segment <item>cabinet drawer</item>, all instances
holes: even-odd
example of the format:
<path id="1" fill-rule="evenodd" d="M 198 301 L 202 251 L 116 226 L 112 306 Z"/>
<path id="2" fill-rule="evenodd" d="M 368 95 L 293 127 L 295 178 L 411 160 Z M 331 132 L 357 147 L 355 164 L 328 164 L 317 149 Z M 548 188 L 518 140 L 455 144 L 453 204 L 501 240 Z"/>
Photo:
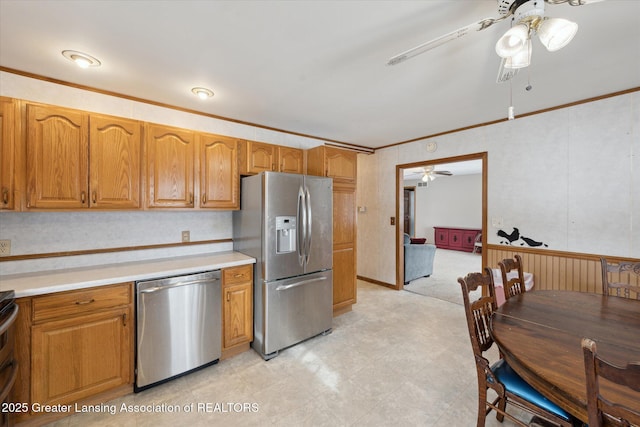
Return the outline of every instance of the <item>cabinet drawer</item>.
<path id="1" fill-rule="evenodd" d="M 42 296 L 34 297 L 32 303 L 32 316 L 33 322 L 37 322 L 50 319 L 72 315 L 81 314 L 105 308 L 127 305 L 131 303 L 131 283 L 118 284 L 120 285 L 90 288 L 76 291 L 63 292 Z"/>
<path id="2" fill-rule="evenodd" d="M 252 281 L 253 264 L 250 264 L 242 266 L 224 269 L 223 272 L 223 285 L 227 286 L 226 285 L 251 281 Z"/>

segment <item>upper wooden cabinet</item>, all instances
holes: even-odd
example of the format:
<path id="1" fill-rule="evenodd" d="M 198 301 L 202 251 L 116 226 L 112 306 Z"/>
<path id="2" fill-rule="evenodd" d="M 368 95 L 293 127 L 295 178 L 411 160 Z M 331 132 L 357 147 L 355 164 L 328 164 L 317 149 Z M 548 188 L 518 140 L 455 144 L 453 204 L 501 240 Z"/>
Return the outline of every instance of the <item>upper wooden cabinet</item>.
<path id="1" fill-rule="evenodd" d="M 91 114 L 89 118 L 90 130 L 89 144 L 90 150 L 90 183 L 91 195 L 90 206 L 98 208 L 137 208 L 141 205 L 140 200 L 141 190 L 140 186 L 141 142 L 141 124 L 136 121 L 100 115 Z"/>
<path id="2" fill-rule="evenodd" d="M 289 147 L 280 146 L 278 149 L 278 157 L 279 171 L 281 172 L 302 174 L 305 172 L 304 167 L 304 154 L 303 150 L 295 148 Z"/>
<path id="3" fill-rule="evenodd" d="M 245 141 L 242 145 L 240 153 L 240 174 L 256 174 L 265 171 L 276 171 L 276 166 L 277 146 L 270 144 L 252 141 Z"/>
<path id="4" fill-rule="evenodd" d="M 238 157 L 238 141 L 232 138 L 214 135 L 199 134 L 200 176 L 200 190 L 201 196 L 200 207 L 206 208 L 239 209 L 239 186 Z"/>
<path id="5" fill-rule="evenodd" d="M 300 149 L 252 141 L 242 141 L 239 149 L 240 167 L 240 175 L 250 175 L 259 173 L 265 171 L 274 171 L 304 174 L 304 151 Z"/>
<path id="6" fill-rule="evenodd" d="M 89 133 L 89 114 L 80 111 L 37 105 L 27 105 L 27 208 L 86 208 L 88 204 L 88 155 Z"/>
<path id="7" fill-rule="evenodd" d="M 27 104 L 27 190 L 27 208 L 61 209 L 96 208 L 110 209 L 115 208 L 136 208 L 140 206 L 140 155 L 141 135 L 139 122 L 115 117 L 89 114 L 81 111 L 41 105 Z"/>
<path id="8" fill-rule="evenodd" d="M 313 175 L 331 177 L 337 182 L 347 183 L 355 185 L 357 176 L 357 153 L 353 151 L 324 146 L 318 146 L 308 151 L 307 156 L 307 173 Z"/>
<path id="9" fill-rule="evenodd" d="M 16 115 L 16 102 L 11 98 L 0 97 L 0 209 L 14 209 L 15 204 L 14 200 L 15 180 L 15 161 Z"/>
<path id="10" fill-rule="evenodd" d="M 161 125 L 146 123 L 145 128 L 145 135 L 147 162 L 147 206 L 152 208 L 179 207 L 194 207 L 194 177 L 195 136 L 193 132 Z"/>

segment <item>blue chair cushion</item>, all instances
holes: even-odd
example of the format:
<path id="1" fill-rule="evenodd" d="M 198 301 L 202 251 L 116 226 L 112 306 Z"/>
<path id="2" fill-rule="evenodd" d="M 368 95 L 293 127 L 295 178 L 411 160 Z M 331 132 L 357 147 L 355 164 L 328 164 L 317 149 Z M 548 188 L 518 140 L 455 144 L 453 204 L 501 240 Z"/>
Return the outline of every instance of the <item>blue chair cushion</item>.
<path id="1" fill-rule="evenodd" d="M 571 417 L 567 412 L 549 400 L 537 391 L 520 377 L 502 358 L 492 365 L 491 369 L 496 377 L 504 386 L 509 392 L 526 400 L 567 421 L 570 421 Z"/>

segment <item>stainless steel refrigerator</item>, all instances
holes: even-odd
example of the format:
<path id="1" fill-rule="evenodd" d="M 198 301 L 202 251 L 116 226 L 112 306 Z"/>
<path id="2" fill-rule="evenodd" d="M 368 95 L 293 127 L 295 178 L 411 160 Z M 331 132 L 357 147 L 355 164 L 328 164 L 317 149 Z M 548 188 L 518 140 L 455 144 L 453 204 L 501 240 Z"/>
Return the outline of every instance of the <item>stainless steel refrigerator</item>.
<path id="1" fill-rule="evenodd" d="M 328 178 L 273 172 L 264 172 L 257 175 L 241 178 L 241 209 L 233 213 L 233 238 L 235 250 L 256 258 L 254 269 L 254 340 L 251 346 L 266 360 L 276 356 L 280 350 L 319 334 L 330 332 L 332 325 L 333 284 L 332 279 L 332 180 Z"/>

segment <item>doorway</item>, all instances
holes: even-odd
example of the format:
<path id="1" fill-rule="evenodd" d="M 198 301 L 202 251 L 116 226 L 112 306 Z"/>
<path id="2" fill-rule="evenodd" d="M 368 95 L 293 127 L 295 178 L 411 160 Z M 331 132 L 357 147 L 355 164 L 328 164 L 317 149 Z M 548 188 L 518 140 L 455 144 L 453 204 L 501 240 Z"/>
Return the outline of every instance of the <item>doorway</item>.
<path id="1" fill-rule="evenodd" d="M 436 171 L 443 165 L 461 166 L 473 160 L 479 161 L 481 178 L 481 217 L 482 239 L 483 248 L 486 248 L 487 199 L 487 152 L 478 153 L 425 161 L 399 165 L 396 166 L 396 218 L 403 218 L 403 221 L 396 221 L 396 289 L 400 290 L 404 289 L 404 245 L 405 219 L 412 214 L 405 215 L 407 209 L 405 206 L 405 182 L 404 175 L 406 170 L 420 168 L 435 169 Z M 481 266 L 486 265 L 486 250 L 481 253 Z M 415 186 L 414 188 L 414 204 L 413 209 L 415 218 L 415 211 L 416 207 L 415 198 Z M 414 233 L 408 233 L 411 237 Z"/>

